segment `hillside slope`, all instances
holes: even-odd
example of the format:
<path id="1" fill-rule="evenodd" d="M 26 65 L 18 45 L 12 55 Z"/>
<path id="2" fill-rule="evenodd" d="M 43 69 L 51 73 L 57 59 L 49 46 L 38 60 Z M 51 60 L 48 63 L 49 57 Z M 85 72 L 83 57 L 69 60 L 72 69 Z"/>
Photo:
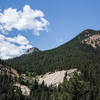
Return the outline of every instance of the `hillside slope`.
<path id="1" fill-rule="evenodd" d="M 88 81 L 92 84 L 92 88 L 95 92 L 95 89 L 98 89 L 98 100 L 100 99 L 100 31 L 97 31 L 89 29 L 82 32 L 77 36 L 75 38 L 68 42 L 63 45 L 62 45 L 57 48 L 50 50 L 45 51 L 37 52 L 27 55 L 23 55 L 19 57 L 5 61 L 7 64 L 16 69 L 17 69 L 18 72 L 22 73 L 26 73 L 28 72 L 36 74 L 44 74 L 47 72 L 52 72 L 56 70 L 66 70 L 72 68 L 77 68 L 82 72 L 84 80 L 87 81 Z"/>
<path id="2" fill-rule="evenodd" d="M 7 63 L 16 69 L 20 72 L 24 72 L 28 71 L 30 72 L 34 72 L 38 74 L 42 74 L 51 71 L 59 70 L 73 68 L 82 68 L 81 66 L 97 64 L 99 67 L 100 63 L 99 61 L 100 57 L 100 50 L 98 46 L 96 47 L 98 48 L 93 48 L 91 45 L 83 43 L 84 40 L 90 36 L 100 33 L 99 31 L 90 30 L 86 30 L 82 32 L 76 37 L 67 43 L 63 44 L 65 45 L 60 46 L 57 48 L 51 50 L 38 52 L 33 53 L 28 55 L 24 55 L 20 57 L 13 59 L 8 60 Z"/>

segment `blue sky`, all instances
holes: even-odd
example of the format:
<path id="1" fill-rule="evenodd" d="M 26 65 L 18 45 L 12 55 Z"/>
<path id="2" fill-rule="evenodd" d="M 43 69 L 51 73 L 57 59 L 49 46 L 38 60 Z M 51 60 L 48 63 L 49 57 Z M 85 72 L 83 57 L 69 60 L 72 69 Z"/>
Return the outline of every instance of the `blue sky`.
<path id="1" fill-rule="evenodd" d="M 6 35 L 6 36 L 13 37 L 17 35 L 18 34 L 25 36 L 29 41 L 31 45 L 37 47 L 41 50 L 45 50 L 54 48 L 64 43 L 65 43 L 70 40 L 82 31 L 86 29 L 92 29 L 99 30 L 100 28 L 100 1 L 98 0 L 0 0 L 0 8 L 2 11 L 9 8 L 20 10 L 22 11 L 22 10 L 25 5 L 29 5 L 31 9 L 36 10 L 40 10 L 44 13 L 45 17 L 44 18 L 50 23 L 48 27 L 48 32 L 46 31 L 40 31 L 40 35 L 38 36 L 34 35 L 32 31 L 28 30 L 21 30 L 21 31 L 14 29 L 8 33 L 11 33 Z"/>

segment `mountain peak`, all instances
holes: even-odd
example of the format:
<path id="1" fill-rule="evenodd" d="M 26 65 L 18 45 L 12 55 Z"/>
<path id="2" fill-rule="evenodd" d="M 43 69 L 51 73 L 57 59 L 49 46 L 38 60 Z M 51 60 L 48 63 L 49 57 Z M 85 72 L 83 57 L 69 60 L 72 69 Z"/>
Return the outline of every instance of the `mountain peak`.
<path id="1" fill-rule="evenodd" d="M 82 35 L 83 35 L 83 36 L 87 34 L 92 35 L 98 32 L 99 31 L 91 29 L 87 29 L 83 31 L 79 34 Z"/>
<path id="2" fill-rule="evenodd" d="M 35 52 L 39 52 L 41 50 L 37 49 L 39 48 L 33 47 L 29 49 L 23 54 L 27 55 L 31 54 Z"/>
<path id="3" fill-rule="evenodd" d="M 91 29 L 87 29 L 81 32 L 83 33 L 87 33 L 90 32 L 88 33 L 92 32 L 96 32 L 96 30 Z"/>

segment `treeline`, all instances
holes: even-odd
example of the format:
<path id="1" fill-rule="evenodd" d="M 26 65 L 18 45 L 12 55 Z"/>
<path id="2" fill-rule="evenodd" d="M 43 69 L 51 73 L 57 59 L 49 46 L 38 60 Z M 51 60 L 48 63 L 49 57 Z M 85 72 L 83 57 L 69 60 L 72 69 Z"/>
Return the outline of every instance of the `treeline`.
<path id="1" fill-rule="evenodd" d="M 98 92 L 98 88 L 94 85 L 93 81 L 84 81 L 83 78 L 84 78 L 83 75 L 80 74 L 80 75 L 76 73 L 74 73 L 73 77 L 68 80 L 70 81 L 66 80 L 66 75 L 63 83 L 64 84 L 61 84 L 57 87 L 52 86 L 48 87 L 44 84 L 44 81 L 42 84 L 38 84 L 37 80 L 36 82 L 35 80 L 30 87 L 31 91 L 30 96 L 23 96 L 20 88 L 14 86 L 14 83 L 18 80 L 11 79 L 13 78 L 9 75 L 7 75 L 6 73 L 2 75 L 0 75 L 0 100 L 99 100 L 99 98 L 97 98 Z"/>
<path id="2" fill-rule="evenodd" d="M 44 84 L 43 82 L 42 85 L 38 85 L 38 83 L 36 82 L 33 84 L 30 98 L 33 100 L 100 100 L 97 97 L 98 93 L 98 89 L 95 85 L 95 90 L 93 91 L 94 84 L 93 86 L 92 82 L 87 81 L 87 82 L 83 80 L 83 76 L 76 73 L 75 72 L 72 78 L 71 77 L 69 81 L 65 79 L 67 78 L 65 77 L 63 84 L 61 84 L 57 87 L 59 88 L 55 88 L 52 86 L 51 85 L 48 89 Z"/>

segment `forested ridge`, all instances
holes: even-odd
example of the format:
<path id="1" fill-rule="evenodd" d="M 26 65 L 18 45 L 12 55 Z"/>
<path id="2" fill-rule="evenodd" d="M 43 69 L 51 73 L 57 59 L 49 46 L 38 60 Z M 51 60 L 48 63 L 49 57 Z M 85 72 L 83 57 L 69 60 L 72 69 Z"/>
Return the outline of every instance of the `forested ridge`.
<path id="1" fill-rule="evenodd" d="M 86 78 L 84 74 L 86 73 L 84 72 L 80 74 L 79 75 L 76 71 L 73 75 L 73 77 L 68 80 L 66 80 L 67 73 L 65 76 L 64 81 L 64 82 L 57 87 L 52 86 L 52 85 L 48 87 L 44 84 L 44 81 L 42 84 L 38 84 L 38 82 L 36 80 L 31 84 L 23 82 L 22 82 L 20 78 L 12 77 L 9 73 L 9 75 L 5 72 L 7 71 L 3 72 L 1 70 L 0 75 L 0 100 L 98 100 L 100 99 L 98 95 L 99 91 L 98 92 L 98 87 L 96 85 L 96 80 L 95 82 L 96 77 L 93 77 L 91 73 L 92 73 L 92 70 L 91 70 L 88 72 L 86 71 L 89 76 L 89 77 Z M 21 89 L 15 86 L 14 85 L 15 82 L 18 82 L 22 84 L 25 84 L 29 87 L 31 91 L 29 96 L 22 95 L 22 93 Z M 0 64 L 2 64 L 1 62 Z"/>
<path id="2" fill-rule="evenodd" d="M 46 89 L 43 88 L 40 88 L 41 86 L 36 89 L 33 89 L 35 91 L 35 93 L 33 93 L 35 99 L 32 100 L 42 100 L 42 99 L 40 99 L 38 97 L 42 96 L 43 100 L 47 100 L 47 98 L 52 98 L 50 100 L 100 100 L 100 47 L 98 45 L 97 48 L 94 48 L 92 46 L 82 43 L 82 40 L 89 37 L 95 34 L 100 34 L 100 31 L 91 30 L 91 29 L 86 30 L 82 32 L 80 34 L 70 41 L 64 44 L 64 45 L 62 45 L 57 48 L 51 50 L 36 52 L 28 55 L 22 55 L 22 56 L 13 59 L 9 59 L 10 60 L 4 61 L 5 64 L 11 66 L 12 68 L 15 68 L 21 74 L 22 73 L 30 73 L 32 76 L 36 76 L 36 75 L 45 74 L 46 72 L 52 72 L 56 70 L 65 70 L 65 69 L 70 69 L 70 68 L 78 68 L 78 70 L 80 70 L 82 74 L 81 78 L 77 79 L 77 81 L 73 79 L 71 80 L 71 82 L 66 82 L 66 80 L 64 81 L 63 86 L 59 88 L 64 90 L 61 90 L 58 92 L 58 89 L 57 90 L 53 88 L 53 91 L 52 88 L 48 88 L 43 85 Z M 77 82 L 78 81 L 80 83 L 80 81 L 83 81 L 83 83 L 78 85 L 82 85 L 83 84 L 83 87 L 86 89 L 86 91 L 85 90 L 80 92 L 78 91 L 78 92 L 75 91 L 78 84 L 76 86 L 72 86 L 75 85 L 73 81 Z M 82 86 L 80 86 L 78 87 L 80 91 L 81 90 Z M 47 98 L 44 99 L 43 97 L 44 97 L 43 95 L 47 96 Z M 70 87 L 75 89 L 68 90 Z M 40 91 L 40 94 L 36 92 Z M 78 93 L 83 93 L 83 94 L 78 94 Z M 71 84 L 71 86 L 67 86 Z M 53 96 L 55 97 L 54 99 L 53 99 Z M 60 97 L 58 96 L 59 93 Z M 87 85 L 84 87 L 84 85 Z M 59 97 L 59 98 L 56 98 L 56 97 Z M 67 87 L 68 89 L 66 89 Z M 41 94 L 42 92 L 43 94 Z M 89 34 L 89 35 L 86 35 Z M 40 90 L 37 90 L 40 89 Z M 47 89 L 50 89 L 50 90 Z M 65 88 L 65 90 L 64 89 Z M 36 95 L 35 94 L 36 93 Z"/>
<path id="3" fill-rule="evenodd" d="M 50 71 L 59 70 L 71 68 L 81 68 L 86 65 L 91 65 L 95 64 L 100 65 L 99 58 L 100 60 L 100 55 L 99 51 L 100 51 L 99 47 L 96 49 L 95 49 L 88 45 L 84 44 L 83 45 L 81 41 L 85 38 L 86 38 L 85 35 L 86 34 L 88 33 L 84 33 L 88 31 L 90 35 L 91 35 L 95 34 L 99 32 L 100 35 L 100 32 L 98 31 L 90 30 L 86 30 L 82 32 L 76 37 L 67 43 L 66 43 L 63 45 L 62 45 L 57 48 L 51 50 L 36 52 L 32 54 L 27 55 L 23 55 L 19 57 L 12 59 L 7 60 L 6 63 L 12 67 L 16 69 L 20 72 L 24 72 L 25 73 L 27 71 L 31 72 L 35 72 L 37 74 L 42 74 Z"/>

